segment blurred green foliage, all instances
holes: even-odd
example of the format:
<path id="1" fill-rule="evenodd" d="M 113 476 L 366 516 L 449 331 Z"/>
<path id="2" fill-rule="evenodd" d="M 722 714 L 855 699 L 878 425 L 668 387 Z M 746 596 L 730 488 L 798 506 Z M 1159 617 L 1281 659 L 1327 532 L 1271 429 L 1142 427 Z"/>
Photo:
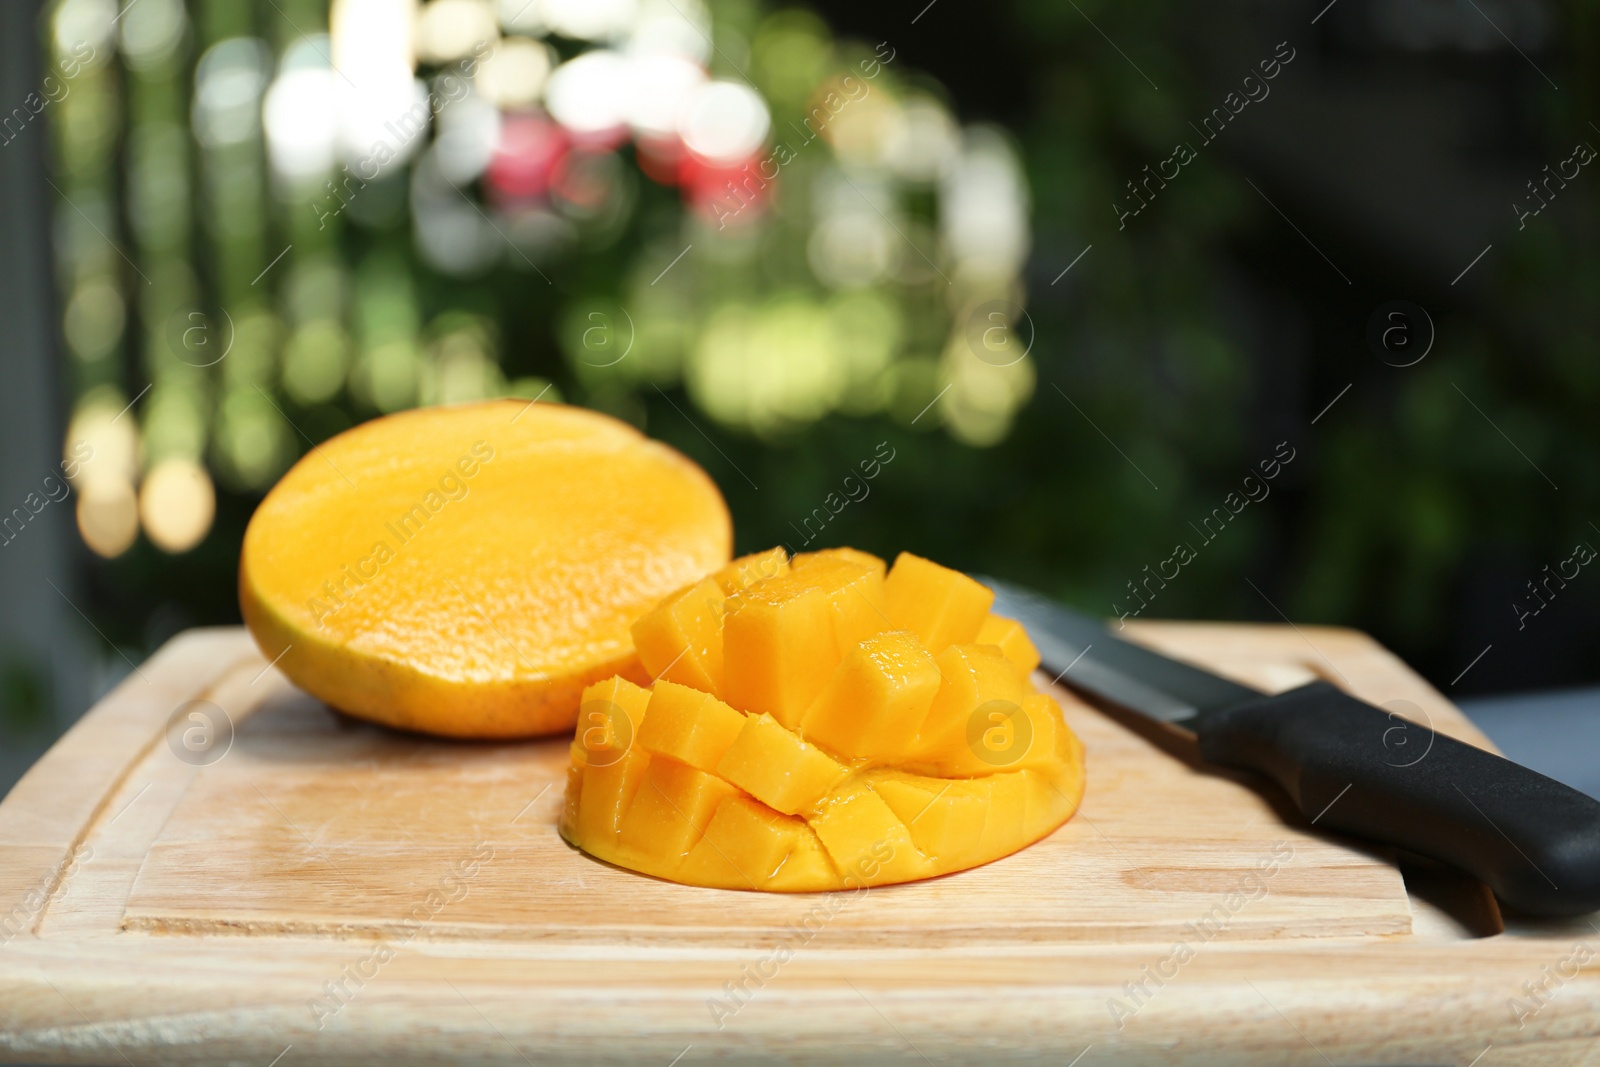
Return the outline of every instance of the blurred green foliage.
<path id="1" fill-rule="evenodd" d="M 681 272 L 665 290 L 645 283 L 677 248 L 681 207 L 676 192 L 641 180 L 627 227 L 566 266 L 559 291 L 518 268 L 462 281 L 418 261 L 397 205 L 391 221 L 344 228 L 331 238 L 299 215 L 229 228 L 233 197 L 262 195 L 259 157 L 194 159 L 170 132 L 187 108 L 178 76 L 134 72 L 118 132 L 63 125 L 59 153 L 102 176 L 117 137 L 179 169 L 182 187 L 209 193 L 204 286 L 248 294 L 251 274 L 287 240 L 348 267 L 342 274 L 299 269 L 288 284 L 296 331 L 285 342 L 287 417 L 314 440 L 398 404 L 450 398 L 447 381 L 419 384 L 371 354 L 493 352 L 504 383 L 554 383 L 555 394 L 629 419 L 703 463 L 730 499 L 740 549 L 806 544 L 805 521 L 883 441 L 894 452 L 866 498 L 831 515 L 821 539 L 891 555 L 902 549 L 1028 583 L 1107 616 L 1182 541 L 1198 547 L 1197 558 L 1149 599 L 1145 616 L 1314 621 L 1363 627 L 1443 681 L 1512 613 L 1479 605 L 1483 572 L 1528 574 L 1596 529 L 1593 403 L 1600 380 L 1600 261 L 1594 256 L 1597 177 L 1573 189 L 1563 224 L 1531 226 L 1476 269 L 1492 276 L 1492 302 L 1375 265 L 1346 293 L 1327 286 L 1326 267 L 1250 187 L 1225 145 L 1206 150 L 1138 221 L 1122 229 L 1113 208 L 1128 178 L 1169 153 L 1207 92 L 1199 59 L 1183 47 L 1193 12 L 1173 0 L 1125 5 L 1024 0 L 992 14 L 1029 91 L 1012 126 L 1031 188 L 1035 257 L 1025 276 L 1038 382 L 1006 437 L 980 449 L 917 417 L 939 386 L 939 333 L 882 406 L 744 432 L 710 418 L 675 381 L 695 327 L 681 321 L 714 294 L 773 286 L 735 259 Z M 143 544 L 94 570 L 98 620 L 122 642 L 149 645 L 183 623 L 231 621 L 235 549 L 256 495 L 249 456 L 278 470 L 308 447 L 250 397 L 251 363 L 238 359 L 221 405 L 218 523 L 201 548 L 169 558 Z M 766 12 L 753 2 L 710 5 L 729 51 L 750 61 L 778 115 L 794 112 L 840 54 L 817 18 L 798 11 L 758 32 Z M 1536 144 L 1557 144 L 1596 100 L 1596 12 L 1572 0 L 1561 6 L 1570 90 L 1519 103 Z M 1433 357 L 1401 374 L 1365 350 L 1366 315 L 1399 284 L 1435 310 L 1441 333 Z M 790 300 L 722 323 L 731 346 L 773 345 L 809 331 L 828 342 L 822 295 L 797 284 Z M 639 359 L 610 375 L 571 357 L 595 309 L 620 305 L 642 312 Z M 170 271 L 153 271 L 142 322 L 146 347 L 197 280 L 186 254 L 200 239 L 177 225 L 142 232 L 145 249 L 183 248 Z M 261 5 L 205 0 L 195 5 L 198 44 L 249 32 L 291 44 L 285 21 Z M 1195 530 L 1283 441 L 1296 451 L 1263 502 L 1244 508 L 1213 541 Z M 865 301 L 848 336 L 924 329 L 929 318 L 914 311 L 886 324 Z M 319 371 L 369 353 L 351 398 L 337 400 Z M 289 16 L 312 23 L 324 17 L 314 0 L 281 0 Z M 369 209 L 403 203 L 405 191 L 374 188 Z M 1354 388 L 1326 420 L 1310 422 L 1347 382 Z M 114 364 L 85 360 L 89 376 L 123 377 Z M 775 58 L 762 51 L 781 29 L 789 43 Z M 345 328 L 318 300 L 349 307 Z M 1261 310 L 1290 309 L 1292 329 Z M 1057 272 L 1086 247 L 1089 254 L 1056 282 Z"/>

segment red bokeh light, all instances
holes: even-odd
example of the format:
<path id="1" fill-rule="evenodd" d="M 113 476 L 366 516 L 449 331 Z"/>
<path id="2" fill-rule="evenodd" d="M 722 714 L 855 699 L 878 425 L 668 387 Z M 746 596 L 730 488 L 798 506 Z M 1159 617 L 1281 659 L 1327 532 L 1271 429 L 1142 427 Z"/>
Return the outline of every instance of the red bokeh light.
<path id="1" fill-rule="evenodd" d="M 775 192 L 778 176 L 776 162 L 767 155 L 754 155 L 742 162 L 734 164 L 715 164 L 685 151 L 679 165 L 678 178 L 689 206 L 720 226 L 748 223 L 764 214 Z"/>
<path id="2" fill-rule="evenodd" d="M 540 112 L 505 115 L 495 151 L 486 171 L 485 180 L 491 190 L 507 198 L 524 199 L 542 196 L 548 190 L 553 172 L 570 148 L 569 138 L 562 128 Z"/>

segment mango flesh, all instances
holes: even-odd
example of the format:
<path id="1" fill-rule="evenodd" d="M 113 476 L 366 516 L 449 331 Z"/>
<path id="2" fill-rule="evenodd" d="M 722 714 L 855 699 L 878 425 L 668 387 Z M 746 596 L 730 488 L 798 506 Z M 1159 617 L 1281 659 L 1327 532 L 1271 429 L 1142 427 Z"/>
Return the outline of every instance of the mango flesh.
<path id="1" fill-rule="evenodd" d="M 940 667 L 916 636 L 906 631 L 887 631 L 863 639 L 846 655 L 819 696 L 812 702 L 800 724 L 803 735 L 828 748 L 866 758 L 892 759 L 904 749 L 905 738 L 916 737 L 941 687 Z"/>
<path id="2" fill-rule="evenodd" d="M 719 688 L 726 701 L 742 711 L 765 711 L 786 726 L 795 726 L 829 677 L 838 659 L 830 599 L 825 591 L 802 576 L 789 573 L 758 581 L 729 599 L 723 621 L 723 672 Z"/>
<path id="3" fill-rule="evenodd" d="M 605 861 L 682 884 L 802 893 L 908 881 L 966 869 L 1009 855 L 1055 830 L 1077 810 L 1085 785 L 1083 750 L 1054 700 L 1030 684 L 1038 655 L 1019 624 L 989 614 L 992 594 L 966 576 L 904 553 L 886 576 L 882 560 L 847 548 L 787 558 L 779 549 L 743 558 L 667 597 L 634 627 L 646 665 L 659 664 L 649 691 L 618 678 L 595 684 L 584 696 L 560 830 L 570 843 Z M 711 647 L 721 649 L 720 672 L 708 668 Z M 719 612 L 685 605 L 718 601 Z"/>
<path id="4" fill-rule="evenodd" d="M 900 625 L 918 635 L 934 654 L 951 644 L 973 642 L 988 616 L 994 597 L 991 591 L 966 575 L 902 551 L 884 582 L 888 613 Z"/>
<path id="5" fill-rule="evenodd" d="M 657 608 L 634 623 L 631 632 L 642 664 L 651 677 L 667 679 L 713 693 L 722 674 L 723 647 L 721 617 L 725 609 L 726 595 L 715 581 L 707 579 L 667 597 Z"/>
<path id="6" fill-rule="evenodd" d="M 299 461 L 262 500 L 244 536 L 239 589 L 242 614 L 263 654 L 303 689 L 344 712 L 399 728 L 459 737 L 507 739 L 573 728 L 585 686 L 618 675 L 647 682 L 653 675 L 640 665 L 630 627 L 666 595 L 725 565 L 731 554 L 731 520 L 716 485 L 688 459 L 606 415 L 560 405 L 504 400 L 410 411 L 374 420 L 324 442 Z M 720 670 L 716 648 L 700 647 L 672 667 L 671 677 L 702 686 Z M 688 597 L 677 628 L 693 630 L 700 608 Z M 649 634 L 651 655 L 665 639 Z M 646 656 L 655 671 L 667 665 Z"/>
<path id="7" fill-rule="evenodd" d="M 1040 664 L 1040 655 L 1020 623 L 1014 620 L 990 614 L 980 627 L 974 643 L 995 646 L 1025 674 L 1031 674 Z"/>

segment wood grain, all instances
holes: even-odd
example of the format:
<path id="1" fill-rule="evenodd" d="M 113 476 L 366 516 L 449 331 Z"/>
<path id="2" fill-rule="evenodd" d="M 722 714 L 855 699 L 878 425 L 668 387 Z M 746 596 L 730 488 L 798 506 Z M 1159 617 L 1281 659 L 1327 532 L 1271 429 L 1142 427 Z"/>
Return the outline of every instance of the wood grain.
<path id="1" fill-rule="evenodd" d="M 1435 875 L 1427 899 L 1412 897 L 1385 854 L 1321 836 L 1231 775 L 1202 771 L 1089 707 L 1062 699 L 1088 750 L 1089 790 L 1082 813 L 1038 846 L 984 868 L 914 885 L 791 897 L 681 887 L 612 868 L 569 849 L 554 832 L 566 756 L 564 741 L 479 746 L 411 737 L 341 718 L 292 688 L 237 631 L 205 631 L 178 638 L 83 719 L 0 805 L 0 1060 L 69 1062 L 292 1063 L 583 1062 L 840 1062 L 1047 1062 L 1136 1063 L 1469 1062 L 1493 1042 L 1493 1063 L 1599 1063 L 1596 963 L 1550 985 L 1580 942 L 1600 953 L 1600 932 L 1582 920 L 1474 937 L 1500 920 L 1479 886 Z M 1330 629 L 1145 623 L 1128 629 L 1134 638 L 1270 690 L 1321 677 L 1403 712 L 1441 732 L 1487 745 L 1456 709 L 1365 636 Z M 225 709 L 236 729 L 226 756 L 202 767 L 174 756 L 164 729 L 175 708 L 197 698 Z M 1520 1028 L 1511 1002 L 1527 980 L 1553 990 Z"/>

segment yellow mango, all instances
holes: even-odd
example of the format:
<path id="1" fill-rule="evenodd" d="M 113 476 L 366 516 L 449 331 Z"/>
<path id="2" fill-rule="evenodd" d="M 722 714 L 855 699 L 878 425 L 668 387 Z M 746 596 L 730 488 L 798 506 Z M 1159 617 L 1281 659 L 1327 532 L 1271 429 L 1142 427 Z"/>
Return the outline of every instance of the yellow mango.
<path id="1" fill-rule="evenodd" d="M 995 598 L 993 592 L 966 575 L 906 552 L 901 552 L 885 579 L 887 614 L 896 627 L 917 633 L 930 652 L 936 655 L 949 645 L 974 642 Z"/>
<path id="2" fill-rule="evenodd" d="M 630 808 L 652 759 L 643 749 L 635 747 L 625 752 L 613 762 L 599 766 L 590 765 L 583 770 L 576 826 L 578 840 L 598 844 L 614 842 L 624 815 Z"/>
<path id="3" fill-rule="evenodd" d="M 976 713 L 969 717 L 966 730 L 958 737 L 948 737 L 945 744 L 913 764 L 946 776 L 969 776 L 1054 766 L 1060 761 L 1063 746 L 1071 747 L 1061 735 L 1070 733 L 1055 702 L 1045 694 L 1035 693 L 1024 696 L 1019 703 L 1002 697 L 978 704 Z"/>
<path id="4" fill-rule="evenodd" d="M 1059 761 L 1052 767 L 1031 772 L 1049 780 L 1064 800 L 1060 813 L 1060 821 L 1064 821 L 1076 811 L 1083 798 L 1087 783 L 1086 765 L 1083 758 L 1081 744 L 1069 730 L 1067 736 L 1072 738 L 1078 753 L 1073 759 Z"/>
<path id="5" fill-rule="evenodd" d="M 822 590 L 829 600 L 836 652 L 841 659 L 863 639 L 895 628 L 888 618 L 884 591 L 884 563 L 875 557 L 859 558 L 863 553 L 842 554 L 839 550 L 826 550 L 806 556 L 796 556 L 792 565 L 795 573 Z"/>
<path id="6" fill-rule="evenodd" d="M 1025 788 L 1023 835 L 1031 840 L 1044 836 L 1060 824 L 1062 813 L 1076 807 L 1077 798 L 1061 789 L 1046 771 L 1030 769 L 1017 772 L 1024 778 Z"/>
<path id="7" fill-rule="evenodd" d="M 756 582 L 729 601 L 724 623 L 724 673 L 721 697 L 738 710 L 768 713 L 786 726 L 795 726 L 828 679 L 838 661 L 827 594 L 793 574 Z"/>
<path id="8" fill-rule="evenodd" d="M 789 561 L 794 569 L 800 569 L 824 562 L 840 562 L 856 564 L 871 569 L 881 578 L 886 574 L 886 565 L 884 560 L 872 554 L 849 547 L 836 547 L 805 553 L 798 553 Z"/>
<path id="9" fill-rule="evenodd" d="M 941 677 L 940 688 L 920 729 L 913 758 L 936 761 L 950 759 L 961 761 L 960 766 L 967 767 L 966 757 L 980 755 L 972 751 L 971 742 L 993 740 L 984 733 L 995 726 L 994 713 L 1010 714 L 1019 707 L 1026 692 L 1025 681 L 1016 668 L 994 645 L 951 645 L 939 653 L 936 660 Z M 989 765 L 988 770 L 1003 769 L 997 765 Z"/>
<path id="10" fill-rule="evenodd" d="M 988 787 L 988 798 L 984 828 L 976 849 L 980 863 L 1014 852 L 1027 840 L 1024 831 L 1029 802 L 1029 787 L 1025 772 L 1012 771 L 992 775 L 980 780 Z"/>
<path id="11" fill-rule="evenodd" d="M 743 789 L 776 811 L 792 815 L 810 807 L 848 774 L 847 770 L 825 752 L 786 729 L 768 714 L 745 716 L 742 729 L 715 769 L 720 776 Z"/>
<path id="12" fill-rule="evenodd" d="M 858 643 L 844 658 L 825 688 L 800 721 L 803 736 L 849 758 L 882 759 L 902 754 L 915 738 L 941 686 L 940 667 L 913 634 L 902 630 L 874 635 Z"/>
<path id="13" fill-rule="evenodd" d="M 879 770 L 867 776 L 873 789 L 907 827 L 918 850 L 939 866 L 963 867 L 969 865 L 982 836 L 988 801 L 988 787 L 981 780 L 928 778 L 894 770 Z"/>
<path id="14" fill-rule="evenodd" d="M 764 889 L 775 892 L 817 892 L 840 889 L 845 885 L 815 832 L 808 825 L 807 832 L 799 838 L 797 844 Z"/>
<path id="15" fill-rule="evenodd" d="M 786 551 L 780 546 L 761 552 L 753 553 L 733 560 L 714 573 L 712 577 L 726 595 L 731 596 L 741 592 L 754 583 L 789 573 L 790 563 Z"/>
<path id="16" fill-rule="evenodd" d="M 1010 765 L 1012 769 L 1047 769 L 1057 764 L 1064 747 L 1070 749 L 1071 745 L 1062 735 L 1071 735 L 1071 731 L 1065 722 L 1059 705 L 1045 693 L 1031 693 L 1022 698 L 1021 707 L 1029 722 L 1027 746 L 1022 746 L 1015 761 Z"/>
<path id="17" fill-rule="evenodd" d="M 1056 735 L 1055 768 L 1058 772 L 1076 770 L 1081 773 L 1084 765 L 1085 755 L 1082 742 L 1071 728 L 1065 724 L 1063 715 L 1063 729 Z M 1060 708 L 1058 704 L 1055 711 L 1060 715 Z"/>
<path id="18" fill-rule="evenodd" d="M 517 738 L 572 730 L 584 687 L 616 674 L 646 681 L 629 629 L 661 597 L 725 564 L 731 554 L 731 521 L 721 494 L 705 472 L 677 452 L 598 412 L 559 404 L 500 399 L 413 409 L 378 418 L 332 437 L 305 454 L 259 503 L 244 534 L 238 574 L 240 611 L 263 656 L 305 692 L 349 714 L 400 729 L 463 738 Z"/>
<path id="19" fill-rule="evenodd" d="M 803 820 L 777 813 L 764 805 L 747 797 L 731 796 L 720 802 L 700 841 L 691 849 L 686 863 L 720 884 L 741 888 L 760 888 L 768 883 L 799 844 L 802 836 L 811 836 L 811 831 Z"/>
<path id="20" fill-rule="evenodd" d="M 885 581 L 877 558 L 842 548 L 786 557 L 780 549 L 745 557 L 710 579 L 672 593 L 635 628 L 641 657 L 658 677 L 648 691 L 619 677 L 586 689 L 559 828 L 565 839 L 600 859 L 672 881 L 718 888 L 811 893 L 893 883 L 958 871 L 1004 857 L 1051 833 L 1078 809 L 1085 785 L 1083 748 L 1051 696 L 1033 690 L 1031 641 L 1016 623 L 988 615 L 987 590 L 975 597 L 965 576 L 905 554 Z M 872 620 L 877 600 L 900 627 Z M 695 668 L 683 674 L 668 654 Z M 713 647 L 721 650 L 720 678 L 714 666 Z"/>
<path id="21" fill-rule="evenodd" d="M 560 832 L 569 839 L 577 832 L 581 801 L 582 779 L 585 768 L 583 764 L 575 759 L 568 766 L 563 808 L 559 823 Z"/>
<path id="22" fill-rule="evenodd" d="M 646 720 L 639 732 L 638 743 L 652 754 L 665 755 L 708 773 L 713 772 L 743 727 L 745 716 L 712 696 L 689 687 L 663 680 L 657 682 L 650 697 Z"/>
<path id="23" fill-rule="evenodd" d="M 1015 664 L 1024 675 L 1031 674 L 1039 665 L 1041 657 L 1022 624 L 1014 620 L 991 614 L 986 617 L 973 643 L 998 646 L 1006 658 Z"/>
<path id="24" fill-rule="evenodd" d="M 583 691 L 572 748 L 574 761 L 589 765 L 606 765 L 614 762 L 632 746 L 642 725 L 651 696 L 650 691 L 619 676 L 591 685 Z"/>
<path id="25" fill-rule="evenodd" d="M 633 624 L 631 633 L 642 664 L 652 678 L 669 680 L 712 694 L 717 693 L 722 671 L 723 652 L 722 623 L 726 595 L 715 581 L 708 578 L 672 594 Z"/>
<path id="26" fill-rule="evenodd" d="M 869 885 L 900 881 L 924 876 L 933 870 L 916 847 L 906 826 L 864 779 L 853 779 L 819 802 L 808 821 L 828 853 L 846 885 Z"/>
<path id="27" fill-rule="evenodd" d="M 739 793 L 737 789 L 721 779 L 670 758 L 652 758 L 646 767 L 635 794 L 619 826 L 618 843 L 623 850 L 644 857 L 679 860 L 699 841 L 720 802 Z"/>

